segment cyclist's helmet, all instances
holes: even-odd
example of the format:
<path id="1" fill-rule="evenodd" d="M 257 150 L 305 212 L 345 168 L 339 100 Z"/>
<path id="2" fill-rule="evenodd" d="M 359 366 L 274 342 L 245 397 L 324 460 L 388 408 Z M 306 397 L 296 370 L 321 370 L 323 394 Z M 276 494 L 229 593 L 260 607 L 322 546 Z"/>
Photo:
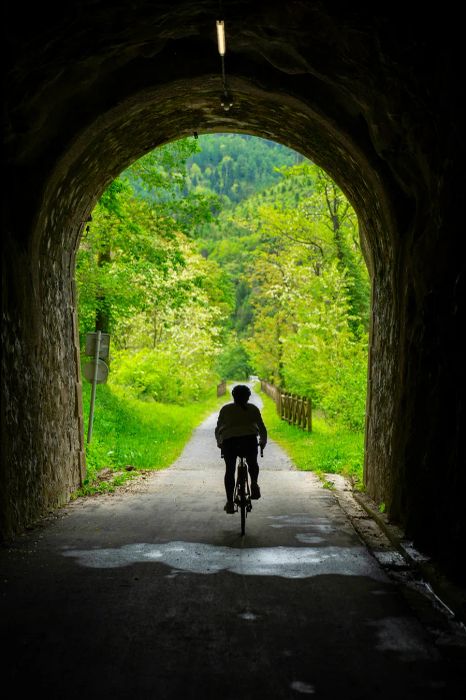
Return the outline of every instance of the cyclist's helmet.
<path id="1" fill-rule="evenodd" d="M 247 385 L 235 385 L 232 390 L 232 395 L 235 402 L 242 404 L 246 404 L 251 395 L 251 391 Z"/>

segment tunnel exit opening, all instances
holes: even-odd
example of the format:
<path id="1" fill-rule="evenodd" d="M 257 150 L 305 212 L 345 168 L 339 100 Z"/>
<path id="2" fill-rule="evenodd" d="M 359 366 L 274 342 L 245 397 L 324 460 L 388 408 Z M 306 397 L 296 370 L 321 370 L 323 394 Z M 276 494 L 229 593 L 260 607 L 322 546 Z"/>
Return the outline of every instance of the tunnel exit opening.
<path id="1" fill-rule="evenodd" d="M 41 362 L 36 364 L 37 379 L 25 393 L 38 392 L 27 404 L 33 406 L 41 403 L 41 396 L 48 395 L 49 373 L 42 373 L 42 367 L 53 366 L 59 390 L 49 397 L 49 411 L 56 414 L 62 428 L 59 441 L 53 438 L 54 449 L 46 449 L 49 439 L 35 413 L 30 416 L 30 431 L 45 458 L 40 463 L 31 455 L 34 489 L 28 493 L 26 511 L 33 513 L 64 503 L 85 480 L 84 425 L 82 410 L 82 379 L 79 360 L 79 337 L 76 314 L 76 291 L 73 278 L 78 245 L 96 203 L 118 174 L 145 154 L 160 146 L 184 137 L 192 137 L 194 124 L 198 133 L 238 133 L 256 136 L 281 144 L 302 154 L 331 176 L 358 214 L 362 247 L 372 281 L 372 308 L 375 315 L 390 325 L 393 308 L 391 304 L 390 252 L 394 221 L 391 215 L 389 191 L 385 191 L 383 179 L 359 144 L 304 102 L 271 89 L 266 90 L 242 78 L 232 78 L 229 85 L 235 96 L 235 109 L 221 116 L 212 106 L 217 104 L 216 78 L 205 77 L 176 82 L 141 94 L 121 103 L 83 130 L 56 165 L 44 191 L 41 211 L 36 223 L 32 246 L 33 282 L 35 286 L 34 303 L 25 306 L 25 314 L 31 317 L 30 326 L 36 329 Z M 391 438 L 391 396 L 378 390 L 375 401 L 373 374 L 369 368 L 368 418 L 372 420 L 374 405 L 378 405 L 378 420 L 385 413 L 388 429 L 374 441 L 370 424 L 366 423 L 365 480 L 377 500 L 387 500 L 387 443 Z M 31 517 L 6 505 L 6 520 L 13 529 Z M 383 370 L 383 387 L 391 384 L 390 373 L 396 369 L 392 361 Z M 11 479 L 20 484 L 22 468 L 11 463 Z M 47 337 L 57 338 L 60 350 L 44 342 Z M 178 108 L 187 91 L 190 95 L 189 107 Z M 374 345 L 372 341 L 369 365 L 374 364 Z M 384 265 L 378 264 L 382 251 L 387 254 Z M 62 356 L 58 365 L 52 356 L 55 352 Z M 52 487 L 46 486 L 50 474 L 54 474 Z M 382 352 L 390 354 L 390 346 L 384 343 Z"/>
<path id="2" fill-rule="evenodd" d="M 336 433 L 310 462 L 319 473 L 342 470 L 362 483 L 362 474 L 370 284 L 361 250 L 356 214 L 340 189 L 323 170 L 290 148 L 257 137 L 229 132 L 178 140 L 150 153 L 125 170 L 104 192 L 83 235 L 77 265 L 81 350 L 88 335 L 111 331 L 116 381 L 135 399 L 173 404 L 199 401 L 218 380 L 241 381 L 254 374 L 285 392 L 306 397 L 314 406 L 316 440 L 321 416 L 343 426 L 344 438 Z M 123 447 L 123 434 L 104 451 L 88 447 L 92 476 L 100 459 L 101 472 L 108 474 L 110 464 L 120 473 L 127 465 L 151 469 L 150 455 L 133 444 Z M 87 435 L 93 419 L 93 395 L 85 384 Z M 115 429 L 125 433 L 127 423 Z M 351 444 L 349 454 L 341 446 Z M 102 425 L 113 421 L 108 415 Z"/>

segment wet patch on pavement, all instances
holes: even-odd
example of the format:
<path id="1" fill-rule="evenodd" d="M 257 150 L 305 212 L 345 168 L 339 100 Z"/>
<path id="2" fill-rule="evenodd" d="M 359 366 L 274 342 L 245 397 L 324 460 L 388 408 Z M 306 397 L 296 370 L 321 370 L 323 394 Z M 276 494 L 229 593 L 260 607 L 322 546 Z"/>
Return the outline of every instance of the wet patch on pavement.
<path id="1" fill-rule="evenodd" d="M 119 568 L 138 563 L 159 563 L 170 567 L 170 574 L 179 571 L 207 575 L 224 571 L 247 576 L 275 576 L 292 579 L 299 579 L 328 574 L 351 576 L 363 576 L 385 581 L 385 576 L 363 547 L 352 548 L 332 546 L 321 548 L 280 546 L 276 547 L 236 548 L 200 543 L 178 541 L 158 544 L 141 543 L 125 545 L 121 547 L 83 550 L 63 550 L 64 557 L 73 557 L 83 566 L 93 568 Z"/>
<path id="2" fill-rule="evenodd" d="M 311 684 L 300 681 L 295 681 L 291 683 L 291 689 L 297 692 L 304 694 L 315 694 L 315 687 Z"/>
<path id="3" fill-rule="evenodd" d="M 377 638 L 376 649 L 383 652 L 396 652 L 406 662 L 410 662 L 427 659 L 434 661 L 438 661 L 438 654 L 431 645 L 423 644 L 421 638 L 415 634 L 416 629 L 412 621 L 405 617 L 387 617 L 376 621 L 371 621 L 367 624 L 376 629 Z"/>

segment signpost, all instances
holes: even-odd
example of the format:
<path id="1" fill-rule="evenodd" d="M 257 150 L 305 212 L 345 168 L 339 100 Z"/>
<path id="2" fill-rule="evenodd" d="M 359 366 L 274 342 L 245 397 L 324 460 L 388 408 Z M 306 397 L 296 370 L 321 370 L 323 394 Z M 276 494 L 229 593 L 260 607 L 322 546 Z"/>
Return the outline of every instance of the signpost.
<path id="1" fill-rule="evenodd" d="M 93 426 L 96 386 L 99 383 L 105 383 L 107 379 L 109 371 L 108 365 L 103 361 L 109 357 L 109 349 L 110 335 L 106 333 L 101 333 L 101 330 L 94 333 L 88 333 L 86 337 L 86 355 L 93 355 L 92 361 L 86 364 L 83 369 L 83 373 L 85 377 L 92 385 L 87 441 L 88 445 L 91 441 Z"/>
<path id="2" fill-rule="evenodd" d="M 98 354 L 101 359 L 105 359 L 108 358 L 109 352 L 110 334 L 98 331 L 93 333 L 86 333 L 86 341 L 85 354 L 96 358 L 96 345 L 98 336 L 100 333 L 100 342 Z"/>
<path id="3" fill-rule="evenodd" d="M 83 373 L 86 379 L 91 383 L 94 381 L 94 377 L 97 369 L 96 382 L 98 384 L 106 382 L 108 375 L 109 371 L 109 367 L 103 360 L 99 359 L 97 361 L 97 367 L 95 358 L 94 358 L 83 367 Z"/>

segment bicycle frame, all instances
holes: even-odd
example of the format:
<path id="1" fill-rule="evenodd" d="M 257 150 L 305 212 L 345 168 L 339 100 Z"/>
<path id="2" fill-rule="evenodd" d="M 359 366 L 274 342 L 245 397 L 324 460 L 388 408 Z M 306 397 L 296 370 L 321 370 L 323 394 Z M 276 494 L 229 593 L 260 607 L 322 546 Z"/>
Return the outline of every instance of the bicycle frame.
<path id="1" fill-rule="evenodd" d="M 252 510 L 251 497 L 247 464 L 244 456 L 239 456 L 237 464 L 237 472 L 234 496 L 234 501 L 241 515 L 241 535 L 245 535 L 245 526 L 247 514 Z"/>

